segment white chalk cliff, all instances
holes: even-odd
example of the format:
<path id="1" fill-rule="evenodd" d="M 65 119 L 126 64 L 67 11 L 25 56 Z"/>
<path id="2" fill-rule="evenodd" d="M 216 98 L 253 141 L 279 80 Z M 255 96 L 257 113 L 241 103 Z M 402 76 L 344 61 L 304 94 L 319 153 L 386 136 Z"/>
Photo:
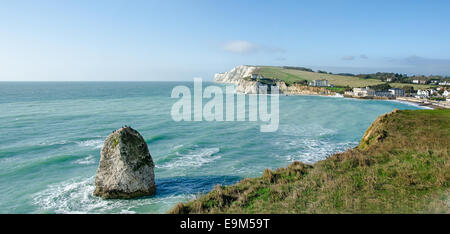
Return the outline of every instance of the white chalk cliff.
<path id="1" fill-rule="evenodd" d="M 227 72 L 215 74 L 214 81 L 220 83 L 225 83 L 238 85 L 236 87 L 236 93 L 253 94 L 263 94 L 267 93 L 266 89 L 266 85 L 263 84 L 257 81 L 253 81 L 243 78 L 249 78 L 252 74 L 257 73 L 258 67 L 254 66 L 240 65 Z"/>
<path id="2" fill-rule="evenodd" d="M 252 94 L 264 94 L 268 92 L 265 90 L 270 90 L 279 89 L 279 94 L 294 95 L 334 95 L 335 93 L 331 91 L 321 87 L 312 87 L 299 84 L 295 84 L 287 85 L 285 82 L 277 80 L 273 80 L 273 84 L 271 87 L 267 87 L 267 85 L 255 80 L 245 79 L 250 77 L 254 73 L 258 73 L 259 67 L 254 66 L 240 65 L 227 72 L 216 74 L 213 81 L 220 83 L 224 83 L 235 84 L 236 86 L 235 93 Z"/>
<path id="3" fill-rule="evenodd" d="M 258 67 L 252 66 L 240 65 L 227 72 L 216 74 L 215 73 L 214 81 L 220 83 L 225 83 L 238 84 L 240 80 L 241 80 L 245 77 L 250 77 L 252 73 L 254 73 L 257 68 Z"/>

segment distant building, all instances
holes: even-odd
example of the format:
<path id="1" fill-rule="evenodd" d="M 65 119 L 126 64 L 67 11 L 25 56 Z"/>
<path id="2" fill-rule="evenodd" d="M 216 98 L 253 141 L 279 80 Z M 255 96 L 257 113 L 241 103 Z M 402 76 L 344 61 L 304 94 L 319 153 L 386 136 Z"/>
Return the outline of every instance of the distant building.
<path id="1" fill-rule="evenodd" d="M 450 81 L 443 81 L 445 82 L 440 82 L 439 85 L 446 86 L 450 86 Z"/>
<path id="2" fill-rule="evenodd" d="M 397 88 L 392 88 L 388 90 L 390 91 L 388 92 L 392 92 L 390 93 L 395 97 L 400 97 L 405 96 L 405 91 L 403 89 Z"/>
<path id="3" fill-rule="evenodd" d="M 450 94 L 450 92 L 447 90 L 446 89 L 443 93 L 443 96 L 448 97 Z"/>
<path id="4" fill-rule="evenodd" d="M 346 91 L 345 90 L 344 95 L 350 96 L 354 96 L 354 92 L 352 91 Z"/>
<path id="5" fill-rule="evenodd" d="M 426 80 L 418 79 L 414 79 L 412 82 L 412 83 L 417 84 L 426 84 Z"/>
<path id="6" fill-rule="evenodd" d="M 320 87 L 328 87 L 329 85 L 328 80 L 324 79 L 320 80 L 311 80 L 313 81 L 309 82 L 309 86 Z"/>
<path id="7" fill-rule="evenodd" d="M 387 91 L 375 91 L 375 96 L 380 97 L 394 97 L 394 96 L 391 92 Z"/>
<path id="8" fill-rule="evenodd" d="M 368 87 L 364 88 L 353 88 L 353 95 L 356 96 L 362 97 L 375 96 L 375 90 L 373 90 Z"/>
<path id="9" fill-rule="evenodd" d="M 423 90 L 419 89 L 417 92 L 417 93 L 416 97 L 419 98 L 428 98 L 431 94 L 430 90 Z"/>
<path id="10" fill-rule="evenodd" d="M 430 80 L 430 83 L 435 84 L 439 83 L 439 80 Z"/>
<path id="11" fill-rule="evenodd" d="M 392 78 L 388 78 L 387 77 L 386 82 L 392 82 Z"/>

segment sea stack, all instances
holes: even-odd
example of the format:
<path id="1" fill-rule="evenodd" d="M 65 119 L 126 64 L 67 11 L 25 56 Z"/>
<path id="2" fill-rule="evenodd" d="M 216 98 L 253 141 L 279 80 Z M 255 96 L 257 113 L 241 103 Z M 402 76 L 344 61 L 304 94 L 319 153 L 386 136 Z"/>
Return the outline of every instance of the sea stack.
<path id="1" fill-rule="evenodd" d="M 135 130 L 130 127 L 126 126 L 115 131 L 107 137 L 101 150 L 101 156 L 99 166 L 95 180 L 95 187 L 94 195 L 107 199 L 127 199 L 151 195 L 155 193 L 156 189 L 154 178 L 154 164 L 145 141 L 141 135 Z"/>

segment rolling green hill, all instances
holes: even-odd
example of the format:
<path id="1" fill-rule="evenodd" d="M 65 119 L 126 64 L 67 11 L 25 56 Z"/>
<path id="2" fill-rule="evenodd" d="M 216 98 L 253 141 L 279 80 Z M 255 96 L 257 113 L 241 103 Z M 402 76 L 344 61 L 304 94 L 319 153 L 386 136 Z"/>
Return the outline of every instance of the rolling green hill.
<path id="1" fill-rule="evenodd" d="M 354 149 L 335 154 L 313 165 L 294 162 L 286 168 L 281 168 L 274 171 L 267 169 L 260 178 L 245 179 L 232 186 L 216 186 L 211 192 L 185 204 L 180 203 L 168 213 L 450 213 L 450 110 L 396 110 L 389 114 L 382 115 L 373 122 L 364 135 L 359 145 Z"/>
<path id="2" fill-rule="evenodd" d="M 292 69 L 280 67 L 270 66 L 261 66 L 256 72 L 268 78 L 274 78 L 279 79 L 289 84 L 296 82 L 300 82 L 304 80 L 311 81 L 311 80 L 326 79 L 332 84 L 336 86 L 365 87 L 385 83 L 381 81 L 376 79 L 363 79 L 358 77 L 352 76 L 338 75 L 322 73 L 306 71 L 296 69 Z M 396 87 L 401 88 L 404 86 L 412 86 L 416 89 L 422 89 L 430 87 L 429 85 L 424 85 L 396 83 L 389 83 L 392 87 Z"/>

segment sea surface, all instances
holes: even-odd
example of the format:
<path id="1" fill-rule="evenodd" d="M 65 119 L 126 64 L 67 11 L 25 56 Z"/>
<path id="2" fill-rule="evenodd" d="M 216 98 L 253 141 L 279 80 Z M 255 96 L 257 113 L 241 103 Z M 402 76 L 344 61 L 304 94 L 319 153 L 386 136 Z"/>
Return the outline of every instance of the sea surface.
<path id="1" fill-rule="evenodd" d="M 312 164 L 330 155 L 356 146 L 367 128 L 376 117 L 394 109 L 419 109 L 403 103 L 375 100 L 363 100 L 313 96 L 280 96 L 280 121 L 278 132 L 260 133 L 261 122 L 206 122 L 175 122 L 170 115 L 172 106 L 178 99 L 170 97 L 174 86 L 183 85 L 193 88 L 192 82 L 0 82 L 0 213 L 165 213 L 175 204 L 187 201 L 211 189 L 217 184 L 233 184 L 245 177 L 256 177 L 261 175 L 265 168 L 273 169 L 286 166 L 295 160 Z M 155 164 L 157 193 L 153 196 L 129 200 L 104 200 L 93 196 L 95 176 L 99 161 L 103 140 L 114 130 L 125 125 L 130 125 L 142 134 L 146 141 Z M 217 84 L 204 82 L 204 86 Z"/>

